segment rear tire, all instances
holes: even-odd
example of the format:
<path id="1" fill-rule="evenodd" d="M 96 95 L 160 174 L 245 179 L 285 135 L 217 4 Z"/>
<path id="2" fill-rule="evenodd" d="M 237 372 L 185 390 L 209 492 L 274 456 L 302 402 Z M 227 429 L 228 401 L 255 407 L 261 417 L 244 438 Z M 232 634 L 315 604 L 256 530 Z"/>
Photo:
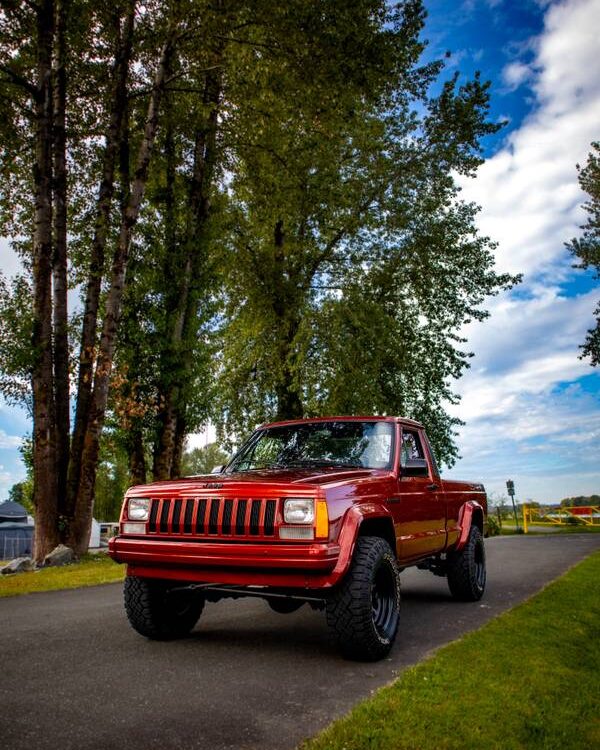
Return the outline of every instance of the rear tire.
<path id="1" fill-rule="evenodd" d="M 471 526 L 467 544 L 458 552 L 449 552 L 447 559 L 447 578 L 450 591 L 454 598 L 461 601 L 477 601 L 481 599 L 485 590 L 486 580 L 486 567 L 484 541 L 481 532 L 477 526 Z"/>
<path id="2" fill-rule="evenodd" d="M 363 661 L 375 661 L 387 656 L 395 640 L 399 622 L 400 588 L 398 565 L 395 556 L 387 542 L 380 537 L 366 536 L 358 539 L 350 569 L 346 576 L 326 604 L 327 621 L 345 658 Z"/>
<path id="3" fill-rule="evenodd" d="M 172 591 L 176 585 L 164 580 L 139 578 L 134 576 L 126 576 L 124 590 L 125 609 L 131 626 L 141 635 L 154 640 L 168 640 L 183 637 L 191 631 L 197 622 L 204 606 L 203 597 L 190 591 Z"/>

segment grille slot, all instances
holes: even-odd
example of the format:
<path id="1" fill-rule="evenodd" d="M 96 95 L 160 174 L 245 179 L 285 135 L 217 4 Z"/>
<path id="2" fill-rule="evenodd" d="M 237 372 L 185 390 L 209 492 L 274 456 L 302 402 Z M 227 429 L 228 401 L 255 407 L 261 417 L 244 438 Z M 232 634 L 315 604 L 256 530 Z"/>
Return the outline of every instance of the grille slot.
<path id="1" fill-rule="evenodd" d="M 275 511 L 276 507 L 276 500 L 267 500 L 266 505 L 264 523 L 264 532 L 265 536 L 272 536 L 274 533 Z"/>
<path id="2" fill-rule="evenodd" d="M 194 498 L 152 499 L 148 523 L 148 533 L 167 535 L 225 536 L 232 537 L 274 537 L 275 527 L 277 499 L 253 499 L 207 498 Z"/>
<path id="3" fill-rule="evenodd" d="M 222 533 L 227 535 L 231 534 L 231 520 L 233 508 L 233 500 L 228 499 L 224 501 L 224 506 L 222 524 Z"/>
<path id="4" fill-rule="evenodd" d="M 172 533 L 178 533 L 180 529 L 179 528 L 179 522 L 181 513 L 182 501 L 181 499 L 176 499 L 174 505 L 173 515 L 172 522 Z"/>
<path id="5" fill-rule="evenodd" d="M 259 519 L 260 515 L 261 505 L 262 504 L 260 500 L 252 500 L 251 508 L 250 521 L 250 534 L 254 535 L 258 535 L 259 531 Z"/>
<path id="6" fill-rule="evenodd" d="M 162 500 L 162 507 L 160 515 L 160 521 L 159 528 L 161 533 L 166 533 L 168 530 L 168 519 L 170 504 L 168 500 Z"/>
<path id="7" fill-rule="evenodd" d="M 153 500 L 149 519 L 149 532 L 156 532 L 156 524 L 159 506 L 160 501 L 156 500 Z"/>
<path id="8" fill-rule="evenodd" d="M 245 523 L 247 504 L 247 500 L 239 500 L 237 509 L 235 531 L 236 535 L 243 535 L 245 531 Z"/>
<path id="9" fill-rule="evenodd" d="M 192 531 L 192 520 L 195 502 L 193 499 L 187 499 L 186 504 L 184 519 L 184 533 L 190 534 Z"/>
<path id="10" fill-rule="evenodd" d="M 209 525 L 208 534 L 218 534 L 218 518 L 219 512 L 220 500 L 215 498 L 211 500 L 211 505 L 209 521 Z"/>
<path id="11" fill-rule="evenodd" d="M 199 535 L 204 533 L 204 520 L 207 503 L 207 500 L 203 498 L 198 501 L 198 507 L 196 525 L 196 531 Z"/>

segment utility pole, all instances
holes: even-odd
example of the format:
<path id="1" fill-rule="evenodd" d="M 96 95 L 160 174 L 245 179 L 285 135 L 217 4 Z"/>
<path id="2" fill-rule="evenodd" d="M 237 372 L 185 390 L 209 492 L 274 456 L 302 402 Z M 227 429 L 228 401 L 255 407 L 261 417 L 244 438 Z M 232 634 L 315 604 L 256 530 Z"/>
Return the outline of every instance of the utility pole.
<path id="1" fill-rule="evenodd" d="M 510 497 L 512 502 L 515 521 L 516 530 L 519 531 L 519 526 L 517 512 L 515 502 L 515 491 L 514 484 L 513 480 L 508 479 L 506 483 L 507 491 Z"/>

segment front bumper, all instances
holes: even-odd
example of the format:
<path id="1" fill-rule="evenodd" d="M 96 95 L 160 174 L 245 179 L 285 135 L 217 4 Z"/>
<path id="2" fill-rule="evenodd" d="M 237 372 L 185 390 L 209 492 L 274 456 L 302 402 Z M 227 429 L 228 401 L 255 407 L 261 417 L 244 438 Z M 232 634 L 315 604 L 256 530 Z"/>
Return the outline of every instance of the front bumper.
<path id="1" fill-rule="evenodd" d="M 194 582 L 286 587 L 303 589 L 328 588 L 337 583 L 346 566 L 337 543 L 263 543 L 163 540 L 140 537 L 116 536 L 109 541 L 109 554 L 114 560 L 128 565 L 128 574 L 141 577 L 162 578 Z"/>

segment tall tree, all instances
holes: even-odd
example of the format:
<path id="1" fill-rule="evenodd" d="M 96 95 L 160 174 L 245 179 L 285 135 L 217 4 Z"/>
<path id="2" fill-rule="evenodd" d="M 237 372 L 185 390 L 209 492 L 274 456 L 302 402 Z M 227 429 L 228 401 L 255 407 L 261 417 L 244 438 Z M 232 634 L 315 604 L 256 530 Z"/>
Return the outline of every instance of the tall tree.
<path id="1" fill-rule="evenodd" d="M 165 37 L 152 81 L 142 138 L 138 147 L 133 178 L 127 188 L 128 198 L 122 207 L 119 237 L 113 254 L 110 284 L 106 298 L 102 330 L 95 365 L 93 389 L 89 415 L 84 436 L 81 466 L 74 516 L 70 521 L 68 540 L 75 551 L 81 553 L 86 551 L 92 519 L 94 492 L 100 445 L 100 439 L 107 405 L 111 371 L 116 344 L 127 265 L 133 229 L 138 218 L 148 176 L 148 171 L 159 122 L 160 106 L 166 83 L 171 58 L 174 53 L 177 40 L 181 33 L 180 20 L 169 18 Z"/>
<path id="2" fill-rule="evenodd" d="M 594 142 L 585 167 L 579 169 L 579 181 L 581 188 L 591 197 L 583 206 L 588 215 L 588 220 L 580 227 L 583 231 L 581 237 L 572 239 L 566 246 L 578 260 L 577 268 L 588 269 L 593 269 L 595 278 L 600 280 L 600 142 Z M 582 356 L 589 356 L 593 366 L 598 366 L 600 362 L 600 303 L 595 310 L 596 326 L 589 330 L 585 341 L 582 347 Z"/>
<path id="3" fill-rule="evenodd" d="M 186 25 L 188 3 L 146 4 L 140 16 L 136 53 L 139 66 L 134 80 L 129 74 L 134 46 L 135 0 L 122 0 L 109 9 L 97 8 L 82 0 L 48 0 L 23 6 L 7 3 L 0 17 L 1 93 L 16 88 L 20 94 L 0 97 L 12 117 L 9 125 L 28 157 L 10 171 L 12 194 L 3 207 L 6 229 L 14 235 L 23 235 L 28 207 L 33 213 L 31 246 L 22 243 L 25 263 L 31 266 L 33 295 L 31 358 L 34 498 L 37 506 L 36 557 L 40 558 L 60 539 L 66 539 L 79 553 L 87 547 L 99 442 L 104 417 L 131 237 L 143 198 L 151 154 L 159 123 L 161 99 L 167 82 L 168 62 Z M 82 330 L 77 411 L 72 446 L 69 437 L 69 395 L 67 295 L 67 236 L 71 234 L 80 277 L 89 272 Z M 122 206 L 119 236 L 111 236 L 116 161 L 129 140 L 128 101 L 136 95 L 146 114 L 133 129 L 137 154 L 134 171 L 121 190 L 127 197 Z M 94 235 L 90 238 L 91 252 L 81 252 L 87 241 L 85 198 L 96 203 Z M 75 166 L 76 198 L 67 202 L 67 149 Z M 114 247 L 111 271 L 102 296 L 107 241 Z M 79 120 L 68 144 L 66 123 L 68 117 Z M 15 206 L 15 194 L 23 196 L 21 213 Z M 102 333 L 98 339 L 98 313 L 102 312 Z M 69 70 L 73 80 L 69 97 Z M 78 58 L 77 68 L 68 64 Z"/>
<path id="4" fill-rule="evenodd" d="M 36 67 L 36 81 L 33 95 L 34 109 L 35 154 L 33 171 L 34 185 L 34 221 L 32 255 L 33 283 L 33 326 L 32 339 L 33 355 L 32 380 L 34 429 L 33 434 L 34 501 L 37 511 L 37 520 L 35 530 L 35 546 L 40 556 L 59 541 L 57 495 L 58 489 L 56 431 L 56 407 L 54 387 L 52 270 L 53 264 L 52 220 L 53 166 L 52 152 L 53 134 L 53 113 L 52 60 L 54 40 L 54 3 L 50 0 L 44 0 L 36 9 L 37 54 Z"/>
<path id="5" fill-rule="evenodd" d="M 466 367 L 468 354 L 459 350 L 458 330 L 471 318 L 485 316 L 477 307 L 485 297 L 515 281 L 495 273 L 488 240 L 477 237 L 473 222 L 473 208 L 459 203 L 453 173 L 471 174 L 480 162 L 479 139 L 498 127 L 486 121 L 489 88 L 477 78 L 460 86 L 453 76 L 433 98 L 428 91 L 443 67 L 441 62 L 419 67 L 423 44 L 418 37 L 425 17 L 421 3 L 409 2 L 390 15 L 382 8 L 380 33 L 360 40 L 376 46 L 344 66 L 345 86 L 320 86 L 317 67 L 313 81 L 315 100 L 278 98 L 278 72 L 269 71 L 273 81 L 264 100 L 242 133 L 259 132 L 262 137 L 241 155 L 232 183 L 232 196 L 238 208 L 226 252 L 226 312 L 222 335 L 222 366 L 216 415 L 222 436 L 239 434 L 260 421 L 334 412 L 396 412 L 425 418 L 443 459 L 453 461 L 452 421 L 443 410 L 444 401 L 453 398 L 448 382 Z M 335 30 L 348 32 L 340 22 Z"/>

